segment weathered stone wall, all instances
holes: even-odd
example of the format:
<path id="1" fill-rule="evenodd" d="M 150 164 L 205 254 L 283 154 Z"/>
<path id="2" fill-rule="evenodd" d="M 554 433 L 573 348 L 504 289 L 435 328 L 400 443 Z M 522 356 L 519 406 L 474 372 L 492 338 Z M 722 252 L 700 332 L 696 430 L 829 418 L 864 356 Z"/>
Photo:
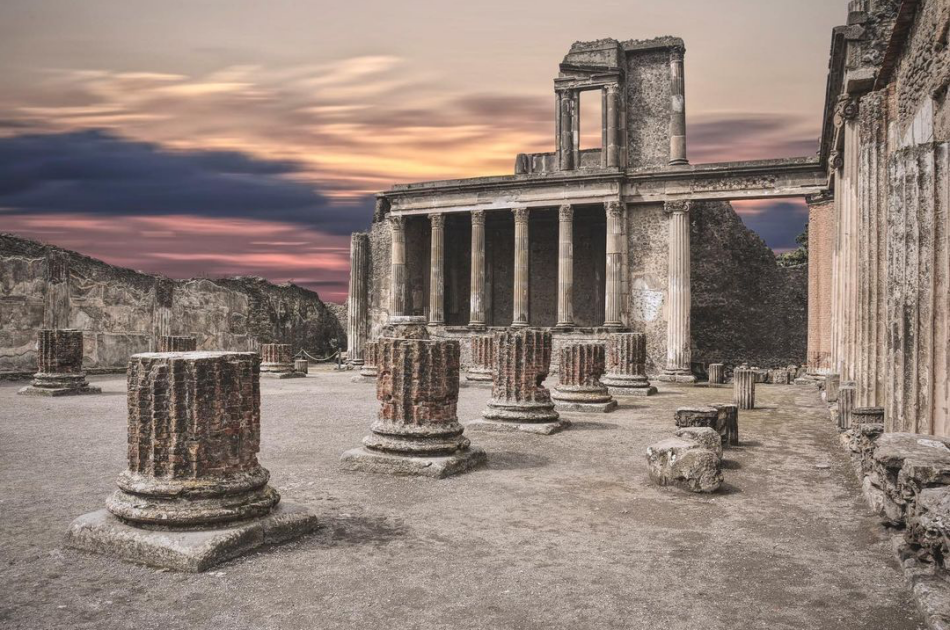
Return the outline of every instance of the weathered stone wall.
<path id="1" fill-rule="evenodd" d="M 694 363 L 723 363 L 734 366 L 745 362 L 762 368 L 804 364 L 807 342 L 807 266 L 778 267 L 773 253 L 759 236 L 744 226 L 728 202 L 693 203 L 691 213 L 691 263 L 692 297 L 691 320 Z"/>
<path id="2" fill-rule="evenodd" d="M 670 51 L 666 47 L 642 50 L 628 51 L 626 55 L 627 140 L 628 144 L 628 165 L 633 168 L 655 167 L 666 166 L 670 157 L 670 125 L 671 109 Z"/>
<path id="3" fill-rule="evenodd" d="M 629 291 L 628 300 L 628 324 L 632 331 L 645 333 L 647 341 L 647 372 L 654 375 L 665 367 L 667 352 L 667 324 L 666 299 L 668 288 L 668 270 L 669 242 L 668 219 L 661 204 L 629 205 L 627 214 Z"/>
<path id="4" fill-rule="evenodd" d="M 281 342 L 320 356 L 330 353 L 330 339 L 345 344 L 344 327 L 315 293 L 293 285 L 277 286 L 259 278 L 173 280 L 113 266 L 76 253 L 5 234 L 0 234 L 0 373 L 33 373 L 36 364 L 35 343 L 37 329 L 53 326 L 83 330 L 86 368 L 96 370 L 124 368 L 132 354 L 154 350 L 160 335 L 188 335 L 197 337 L 199 350 L 255 350 L 260 343 Z"/>

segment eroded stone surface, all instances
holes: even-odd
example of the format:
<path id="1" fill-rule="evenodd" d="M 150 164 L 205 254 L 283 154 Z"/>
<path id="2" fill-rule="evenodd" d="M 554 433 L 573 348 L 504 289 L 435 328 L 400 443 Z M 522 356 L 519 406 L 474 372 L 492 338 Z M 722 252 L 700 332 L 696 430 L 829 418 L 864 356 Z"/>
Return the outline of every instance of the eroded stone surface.
<path id="1" fill-rule="evenodd" d="M 605 370 L 605 348 L 602 344 L 592 343 L 575 343 L 562 346 L 559 353 L 559 382 L 551 396 L 558 410 L 565 411 L 599 413 L 613 411 L 618 405 L 608 391 L 607 387 L 600 382 Z"/>
<path id="2" fill-rule="evenodd" d="M 22 395 L 39 396 L 64 396 L 100 393 L 100 389 L 88 384 L 83 367 L 83 332 L 78 330 L 60 330 L 44 329 L 37 332 L 37 371 L 34 375 L 31 385 L 21 389 L 18 393 Z"/>
<path id="3" fill-rule="evenodd" d="M 648 396 L 656 393 L 656 388 L 651 385 L 646 374 L 647 349 L 646 344 L 646 335 L 641 333 L 613 333 L 608 335 L 606 343 L 605 366 L 606 372 L 601 378 L 601 382 L 606 385 L 611 395 L 620 396 Z"/>
<path id="4" fill-rule="evenodd" d="M 692 441 L 696 442 L 704 448 L 715 452 L 717 456 L 721 458 L 723 454 L 723 442 L 718 432 L 714 429 L 710 427 L 698 426 L 687 427 L 679 428 L 674 432 L 674 436 L 683 440 Z"/>
<path id="5" fill-rule="evenodd" d="M 722 485 L 721 459 L 714 451 L 701 446 L 698 442 L 677 437 L 663 440 L 648 447 L 647 452 L 647 460 L 650 478 L 660 486 L 673 485 L 696 493 L 707 493 L 716 491 Z"/>

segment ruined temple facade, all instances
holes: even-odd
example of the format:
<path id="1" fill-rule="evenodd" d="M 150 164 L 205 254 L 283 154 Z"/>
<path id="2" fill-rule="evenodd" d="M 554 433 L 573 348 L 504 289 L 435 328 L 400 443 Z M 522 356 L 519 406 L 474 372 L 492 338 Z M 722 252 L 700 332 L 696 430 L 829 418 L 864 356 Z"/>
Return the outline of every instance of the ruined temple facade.
<path id="1" fill-rule="evenodd" d="M 647 371 L 672 380 L 689 380 L 709 362 L 772 364 L 805 362 L 807 271 L 779 268 L 766 244 L 743 226 L 727 200 L 800 196 L 823 191 L 827 178 L 817 158 L 693 165 L 686 160 L 684 42 L 667 37 L 646 41 L 600 40 L 573 44 L 554 81 L 555 150 L 549 153 L 517 155 L 513 175 L 397 185 L 379 196 L 370 234 L 353 234 L 348 335 L 351 356 L 358 362 L 363 342 L 376 338 L 391 316 L 425 315 L 432 336 L 461 338 L 463 364 L 469 364 L 468 337 L 488 329 L 529 326 L 551 329 L 556 350 L 563 343 L 602 339 L 611 331 L 643 332 L 647 337 Z M 581 92 L 599 93 L 602 117 L 600 149 L 581 149 L 579 128 Z M 745 282 L 740 288 L 731 272 L 742 268 Z"/>
<path id="2" fill-rule="evenodd" d="M 828 179 L 828 191 L 810 199 L 809 259 L 810 263 L 809 366 L 815 372 L 840 375 L 841 382 L 854 382 L 854 404 L 858 407 L 885 407 L 885 430 L 950 435 L 950 352 L 950 225 L 950 105 L 946 99 L 950 76 L 950 0 L 851 0 L 846 24 L 833 30 L 821 155 Z"/>

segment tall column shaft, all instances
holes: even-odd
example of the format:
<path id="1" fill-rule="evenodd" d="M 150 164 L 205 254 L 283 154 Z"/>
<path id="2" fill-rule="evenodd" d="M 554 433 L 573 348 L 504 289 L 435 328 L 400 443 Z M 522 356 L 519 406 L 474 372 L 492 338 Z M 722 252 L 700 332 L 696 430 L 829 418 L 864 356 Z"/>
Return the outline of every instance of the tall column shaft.
<path id="1" fill-rule="evenodd" d="M 473 327 L 484 327 L 486 323 L 485 302 L 485 214 L 483 210 L 476 210 L 471 213 L 471 279 L 470 318 L 469 325 Z"/>
<path id="2" fill-rule="evenodd" d="M 513 208 L 515 224 L 514 239 L 515 239 L 514 258 L 513 318 L 512 327 L 518 327 L 528 326 L 529 314 L 529 256 L 530 252 L 529 245 L 529 212 L 527 208 Z"/>
<path id="3" fill-rule="evenodd" d="M 667 363 L 666 374 L 691 379 L 690 364 L 691 360 L 690 317 L 691 300 L 690 283 L 690 224 L 689 220 L 690 202 L 667 202 L 666 209 L 669 214 L 669 233 L 668 308 Z"/>
<path id="4" fill-rule="evenodd" d="M 625 205 L 618 201 L 607 202 L 606 269 L 605 314 L 604 326 L 610 328 L 619 328 L 623 327 L 622 316 L 623 248 L 623 223 L 625 219 Z"/>
<path id="5" fill-rule="evenodd" d="M 369 250 L 369 236 L 364 233 L 353 233 L 351 237 L 350 262 L 350 270 L 347 317 L 347 357 L 350 364 L 360 365 L 363 361 L 363 348 L 368 336 L 368 295 L 367 291 Z"/>
<path id="6" fill-rule="evenodd" d="M 574 99 L 573 93 L 569 91 L 558 92 L 557 146 L 558 156 L 558 166 L 560 170 L 571 170 L 575 169 L 574 160 L 574 134 L 575 122 Z"/>
<path id="7" fill-rule="evenodd" d="M 562 205 L 559 209 L 558 291 L 557 327 L 574 327 L 573 306 L 573 208 L 569 205 Z"/>
<path id="8" fill-rule="evenodd" d="M 445 323 L 444 312 L 444 227 L 445 217 L 442 213 L 429 215 L 431 225 L 430 272 L 429 315 L 429 323 L 433 325 L 441 325 Z"/>
<path id="9" fill-rule="evenodd" d="M 621 104 L 619 85 L 611 85 L 606 88 L 605 101 L 605 122 L 606 130 L 604 147 L 605 159 L 605 167 L 614 168 L 623 166 L 621 158 L 622 141 L 620 132 Z"/>
<path id="10" fill-rule="evenodd" d="M 406 316 L 407 295 L 405 225 L 405 219 L 400 216 L 390 216 L 391 240 L 391 283 L 390 317 Z"/>
<path id="11" fill-rule="evenodd" d="M 670 152 L 669 165 L 685 165 L 689 163 L 686 157 L 686 125 L 685 102 L 684 57 L 684 49 L 680 47 L 674 47 L 670 53 L 671 87 Z"/>

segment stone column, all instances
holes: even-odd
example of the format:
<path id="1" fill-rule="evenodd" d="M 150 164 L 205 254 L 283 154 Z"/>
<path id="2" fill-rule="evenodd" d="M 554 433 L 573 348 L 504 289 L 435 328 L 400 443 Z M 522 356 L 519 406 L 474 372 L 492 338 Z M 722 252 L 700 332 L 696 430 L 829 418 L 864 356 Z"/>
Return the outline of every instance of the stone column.
<path id="1" fill-rule="evenodd" d="M 47 284 L 44 303 L 43 322 L 44 329 L 53 330 L 64 330 L 69 328 L 70 316 L 70 274 L 68 253 L 57 250 L 50 250 L 46 257 L 44 278 Z"/>
<path id="2" fill-rule="evenodd" d="M 363 347 L 367 340 L 368 334 L 368 292 L 369 264 L 369 235 L 364 233 L 353 233 L 351 237 L 350 250 L 350 269 L 349 288 L 347 302 L 347 361 L 355 367 L 363 364 Z"/>
<path id="3" fill-rule="evenodd" d="M 829 374 L 825 376 L 824 387 L 822 394 L 823 400 L 827 403 L 832 403 L 837 402 L 839 389 L 840 389 L 840 375 L 836 374 Z"/>
<path id="4" fill-rule="evenodd" d="M 646 375 L 645 365 L 646 361 L 646 335 L 642 333 L 613 333 L 608 335 L 606 345 L 606 374 L 601 378 L 601 382 L 607 386 L 610 393 L 615 396 L 647 396 L 657 393 L 656 388 L 651 385 Z"/>
<path id="5" fill-rule="evenodd" d="M 471 447 L 457 416 L 459 385 L 459 342 L 450 340 L 380 338 L 379 343 L 379 375 L 377 381 L 377 399 L 381 402 L 378 417 L 371 427 L 371 434 L 363 439 L 363 447 L 346 452 L 342 457 L 343 469 L 400 475 L 416 475 L 442 478 L 465 471 L 484 462 L 486 458 L 484 451 Z"/>
<path id="6" fill-rule="evenodd" d="M 294 371 L 303 375 L 307 375 L 309 371 L 309 361 L 306 359 L 295 359 L 294 364 Z"/>
<path id="7" fill-rule="evenodd" d="M 604 327 L 618 329 L 623 327 L 623 310 L 622 306 L 623 296 L 623 224 L 626 218 L 625 205 L 619 201 L 611 201 L 606 204 L 607 225 L 606 246 L 606 278 L 605 301 L 605 316 Z"/>
<path id="8" fill-rule="evenodd" d="M 513 316 L 512 327 L 527 327 L 529 323 L 529 258 L 530 254 L 529 241 L 529 208 L 513 208 L 515 226 L 514 231 L 515 246 L 514 251 L 514 278 L 513 301 Z"/>
<path id="9" fill-rule="evenodd" d="M 430 270 L 429 317 L 429 325 L 441 326 L 445 324 L 444 309 L 444 235 L 445 214 L 438 213 L 429 215 L 431 227 Z"/>
<path id="10" fill-rule="evenodd" d="M 735 368 L 733 375 L 735 404 L 741 409 L 754 409 L 755 405 L 755 370 L 746 368 Z"/>
<path id="11" fill-rule="evenodd" d="M 618 168 L 623 166 L 621 156 L 623 141 L 621 134 L 621 108 L 620 85 L 612 84 L 606 87 L 605 98 L 606 140 L 604 148 L 605 157 L 604 163 L 607 168 Z"/>
<path id="12" fill-rule="evenodd" d="M 601 383 L 601 377 L 605 371 L 605 346 L 597 343 L 574 343 L 562 346 L 559 353 L 559 382 L 551 396 L 555 403 L 555 407 L 560 411 L 591 413 L 606 413 L 616 409 L 617 403 L 610 394 L 606 386 Z"/>
<path id="13" fill-rule="evenodd" d="M 360 369 L 360 376 L 369 379 L 375 380 L 378 374 L 378 343 L 375 341 L 369 341 L 364 344 L 364 351 L 363 353 L 364 361 Z"/>
<path id="14" fill-rule="evenodd" d="M 43 330 L 37 332 L 37 370 L 30 385 L 19 390 L 19 395 L 58 396 L 101 393 L 100 388 L 89 385 L 82 367 L 83 361 L 83 332 L 78 330 Z"/>
<path id="15" fill-rule="evenodd" d="M 486 323 L 485 280 L 485 211 L 481 210 L 471 212 L 471 274 L 470 327 L 476 329 L 483 329 Z"/>
<path id="16" fill-rule="evenodd" d="M 491 385 L 492 381 L 492 372 L 494 361 L 494 352 L 493 339 L 491 335 L 475 335 L 470 338 L 472 367 L 468 369 L 466 379 L 468 382 L 481 385 Z"/>
<path id="17" fill-rule="evenodd" d="M 710 384 L 721 384 L 725 382 L 724 364 L 720 363 L 713 363 L 708 365 L 708 380 Z"/>
<path id="18" fill-rule="evenodd" d="M 106 501 L 107 510 L 82 516 L 71 525 L 66 542 L 73 546 L 142 563 L 195 572 L 264 544 L 286 540 L 315 528 L 317 520 L 306 509 L 278 504 L 281 495 L 268 484 L 270 473 L 259 464 L 260 416 L 259 357 L 252 352 L 186 352 L 182 353 L 146 353 L 132 356 L 128 368 L 128 469 L 117 478 L 118 490 Z"/>
<path id="19" fill-rule="evenodd" d="M 827 374 L 831 369 L 831 315 L 832 293 L 832 256 L 834 247 L 835 217 L 834 198 L 826 194 L 807 196 L 809 218 L 808 223 L 808 312 L 807 365 L 809 374 Z"/>
<path id="20" fill-rule="evenodd" d="M 158 352 L 189 352 L 197 350 L 197 338 L 190 336 L 164 336 L 159 338 L 158 348 Z"/>
<path id="21" fill-rule="evenodd" d="M 691 358 L 690 315 L 691 304 L 690 249 L 690 226 L 689 213 L 691 205 L 689 201 L 666 202 L 666 211 L 669 215 L 669 241 L 668 304 L 667 365 L 660 379 L 677 382 L 696 382 L 690 368 Z"/>
<path id="22" fill-rule="evenodd" d="M 520 430 L 548 435 L 559 431 L 570 424 L 560 418 L 555 409 L 548 389 L 541 384 L 547 376 L 551 359 L 552 345 L 552 336 L 550 332 L 534 329 L 521 329 L 494 333 L 495 366 L 492 397 L 482 417 L 468 425 L 469 430 Z"/>
<path id="23" fill-rule="evenodd" d="M 557 322 L 556 327 L 565 329 L 574 327 L 573 306 L 573 207 L 566 204 L 559 207 L 559 241 Z"/>
<path id="24" fill-rule="evenodd" d="M 401 216 L 391 216 L 389 218 L 389 223 L 391 230 L 391 277 L 390 318 L 406 316 L 407 294 L 407 283 L 405 229 L 405 218 Z"/>
<path id="25" fill-rule="evenodd" d="M 846 430 L 851 427 L 851 414 L 854 406 L 856 391 L 856 384 L 852 381 L 847 381 L 841 383 L 838 393 L 837 404 L 837 411 L 838 425 L 839 429 Z"/>
<path id="26" fill-rule="evenodd" d="M 262 376 L 283 379 L 304 376 L 294 371 L 292 349 L 290 344 L 262 344 L 260 352 L 262 359 L 260 370 Z"/>
<path id="27" fill-rule="evenodd" d="M 574 131 L 575 127 L 574 94 L 570 91 L 562 91 L 557 93 L 558 105 L 557 140 L 558 164 L 559 170 L 571 170 L 575 169 L 574 158 Z"/>
<path id="28" fill-rule="evenodd" d="M 671 93 L 670 148 L 670 156 L 669 165 L 674 166 L 687 165 L 688 161 L 686 157 L 686 123 L 685 100 L 684 59 L 685 48 L 676 46 L 670 49 Z"/>

